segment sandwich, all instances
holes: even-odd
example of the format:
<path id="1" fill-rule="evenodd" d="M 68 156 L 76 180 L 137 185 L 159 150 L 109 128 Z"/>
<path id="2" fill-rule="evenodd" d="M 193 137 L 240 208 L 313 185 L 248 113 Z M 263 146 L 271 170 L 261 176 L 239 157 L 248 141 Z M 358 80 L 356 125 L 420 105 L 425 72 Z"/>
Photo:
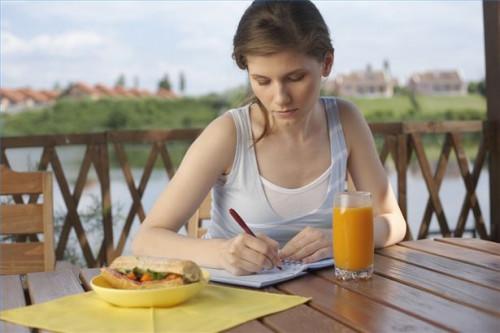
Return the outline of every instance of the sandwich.
<path id="1" fill-rule="evenodd" d="M 110 266 L 101 268 L 101 276 L 113 287 L 119 289 L 147 289 L 163 287 L 173 287 L 198 282 L 202 279 L 202 274 L 198 265 L 192 261 L 186 260 L 171 259 L 158 257 L 136 256 L 120 256 L 113 261 Z"/>

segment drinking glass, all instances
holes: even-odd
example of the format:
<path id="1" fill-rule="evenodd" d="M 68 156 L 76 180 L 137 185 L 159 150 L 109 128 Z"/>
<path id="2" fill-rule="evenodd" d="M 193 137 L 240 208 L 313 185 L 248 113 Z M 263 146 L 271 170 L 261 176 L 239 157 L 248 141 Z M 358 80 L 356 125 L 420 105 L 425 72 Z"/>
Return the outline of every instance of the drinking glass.
<path id="1" fill-rule="evenodd" d="M 346 280 L 368 279 L 372 276 L 373 270 L 374 246 L 373 214 L 371 194 L 368 192 L 340 192 L 335 194 L 333 212 L 333 250 L 335 262 L 335 275 L 337 279 Z"/>

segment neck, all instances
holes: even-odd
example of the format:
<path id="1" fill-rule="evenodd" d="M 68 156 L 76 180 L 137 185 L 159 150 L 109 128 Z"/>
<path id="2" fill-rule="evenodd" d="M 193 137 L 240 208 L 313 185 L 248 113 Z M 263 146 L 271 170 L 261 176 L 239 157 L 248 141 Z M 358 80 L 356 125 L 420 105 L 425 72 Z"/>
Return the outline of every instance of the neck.
<path id="1" fill-rule="evenodd" d="M 278 136 L 295 141 L 300 142 L 306 141 L 310 136 L 316 132 L 318 128 L 318 124 L 322 123 L 322 116 L 320 103 L 318 101 L 310 111 L 301 118 L 294 121 L 282 121 L 275 119 L 272 115 L 266 114 L 269 118 L 270 130 L 269 134 Z"/>

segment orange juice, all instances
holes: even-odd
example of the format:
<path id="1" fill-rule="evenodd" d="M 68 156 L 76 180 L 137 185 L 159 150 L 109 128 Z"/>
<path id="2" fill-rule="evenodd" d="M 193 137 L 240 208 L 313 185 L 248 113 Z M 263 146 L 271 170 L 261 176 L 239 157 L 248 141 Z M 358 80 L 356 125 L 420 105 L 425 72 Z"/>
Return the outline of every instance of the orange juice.
<path id="1" fill-rule="evenodd" d="M 373 234 L 373 217 L 372 206 L 366 207 L 358 207 L 354 208 L 344 207 L 334 207 L 333 212 L 333 249 L 336 268 L 337 267 L 344 270 L 353 271 L 357 271 L 365 269 L 369 267 L 373 264 L 374 251 Z"/>

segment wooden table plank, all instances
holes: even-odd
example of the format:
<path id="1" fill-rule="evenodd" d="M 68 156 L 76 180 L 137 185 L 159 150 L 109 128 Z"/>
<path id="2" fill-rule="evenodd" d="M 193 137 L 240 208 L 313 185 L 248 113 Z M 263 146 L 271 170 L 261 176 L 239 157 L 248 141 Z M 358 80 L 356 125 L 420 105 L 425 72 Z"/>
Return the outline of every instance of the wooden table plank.
<path id="1" fill-rule="evenodd" d="M 500 243 L 473 238 L 436 238 L 435 241 L 437 241 L 460 246 L 480 251 L 500 256 Z"/>
<path id="2" fill-rule="evenodd" d="M 500 271 L 500 257 L 495 255 L 490 254 L 448 244 L 441 242 L 434 241 L 429 239 L 424 239 L 424 240 L 401 242 L 400 245 L 422 251 L 446 257 L 463 262 L 491 269 L 491 270 Z"/>
<path id="3" fill-rule="evenodd" d="M 265 324 L 271 327 L 274 331 L 281 332 L 295 332 L 299 333 L 306 332 L 343 332 L 347 333 L 356 332 L 356 331 L 341 323 L 329 317 L 306 305 L 299 305 L 291 309 L 267 316 L 262 319 Z"/>
<path id="4" fill-rule="evenodd" d="M 86 290 L 91 290 L 90 282 L 92 278 L 100 274 L 100 269 L 98 268 L 85 268 L 87 269 L 82 269 L 80 273 L 80 278 L 85 289 Z"/>
<path id="5" fill-rule="evenodd" d="M 84 291 L 79 281 L 70 270 L 66 270 L 62 271 L 33 273 L 28 273 L 27 278 L 28 288 L 30 297 L 33 304 L 44 302 L 69 295 L 81 293 Z"/>
<path id="6" fill-rule="evenodd" d="M 251 321 L 250 321 L 230 329 L 222 332 L 239 333 L 252 333 L 256 332 L 269 333 L 274 333 L 274 331 L 267 327 L 259 321 L 257 320 L 253 320 Z"/>
<path id="7" fill-rule="evenodd" d="M 351 281 L 345 282 L 336 280 L 332 271 L 321 270 L 317 274 L 347 289 L 365 296 L 371 299 L 404 311 L 411 315 L 444 327 L 450 330 L 473 332 L 495 332 L 500 326 L 500 316 L 496 316 L 443 298 L 416 288 L 411 287 L 375 274 L 370 280 L 364 281 Z"/>
<path id="8" fill-rule="evenodd" d="M 457 278 L 475 283 L 496 290 L 500 290 L 500 274 L 489 269 L 456 261 L 451 259 L 401 246 L 395 245 L 387 248 L 377 250 L 377 253 L 382 255 L 400 260 L 418 266 Z"/>
<path id="9" fill-rule="evenodd" d="M 500 291 L 493 290 L 465 281 L 461 280 L 419 267 L 390 258 L 379 255 L 375 255 L 375 261 L 374 263 L 375 271 L 381 275 L 403 283 L 435 294 L 459 303 L 465 304 L 496 315 L 500 315 Z"/>
<path id="10" fill-rule="evenodd" d="M 5 275 L 0 277 L 0 289 L 2 294 L 0 300 L 0 310 L 4 310 L 16 308 L 21 307 L 26 305 L 22 283 L 19 275 Z M 3 332 L 29 333 L 31 331 L 26 327 L 17 325 L 2 321 L 0 328 L 2 333 Z"/>
<path id="11" fill-rule="evenodd" d="M 309 302 L 310 306 L 337 320 L 357 330 L 371 332 L 391 332 L 395 331 L 434 332 L 443 331 L 443 329 L 385 305 L 381 304 L 359 294 L 340 287 L 336 284 L 326 280 L 313 274 L 309 274 L 304 276 L 278 285 L 278 289 L 282 290 L 288 293 L 308 297 L 313 297 L 313 300 Z M 332 272 L 331 267 L 328 271 Z"/>
<path id="12" fill-rule="evenodd" d="M 75 276 L 75 277 L 79 278 L 80 270 L 78 267 L 70 262 L 66 261 L 57 261 L 56 264 L 55 270 L 57 271 L 70 270 Z"/>
<path id="13" fill-rule="evenodd" d="M 353 329 L 333 319 L 329 316 L 309 306 L 309 301 L 308 303 L 299 305 L 289 310 L 280 312 L 267 316 L 262 319 L 263 322 L 274 330 L 280 332 L 303 332 L 307 331 L 316 332 L 356 332 Z M 270 292 L 282 294 L 287 294 L 282 291 L 274 287 L 268 287 L 263 290 Z"/>

